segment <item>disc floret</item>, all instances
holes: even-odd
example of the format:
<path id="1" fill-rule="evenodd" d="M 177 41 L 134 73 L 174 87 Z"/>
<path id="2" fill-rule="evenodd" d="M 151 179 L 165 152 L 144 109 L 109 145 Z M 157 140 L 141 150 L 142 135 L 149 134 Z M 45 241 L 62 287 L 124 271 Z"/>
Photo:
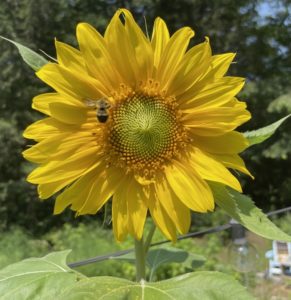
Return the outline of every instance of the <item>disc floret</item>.
<path id="1" fill-rule="evenodd" d="M 162 170 L 167 163 L 172 159 L 178 156 L 184 147 L 187 136 L 185 130 L 180 121 L 180 114 L 176 104 L 175 99 L 158 95 L 152 95 L 143 91 L 131 94 L 117 103 L 111 110 L 110 120 L 107 125 L 106 144 L 106 150 L 109 155 L 110 163 L 142 177 L 146 179 L 152 179 L 158 170 Z"/>

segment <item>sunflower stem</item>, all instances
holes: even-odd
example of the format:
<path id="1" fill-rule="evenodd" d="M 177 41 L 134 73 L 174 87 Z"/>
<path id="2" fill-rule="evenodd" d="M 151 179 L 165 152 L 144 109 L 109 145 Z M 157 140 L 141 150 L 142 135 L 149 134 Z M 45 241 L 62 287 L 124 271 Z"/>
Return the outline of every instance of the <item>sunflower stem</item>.
<path id="1" fill-rule="evenodd" d="M 145 259 L 146 257 L 144 245 L 143 238 L 140 240 L 136 240 L 135 238 L 135 253 L 136 271 L 136 281 L 139 282 L 142 280 L 145 280 Z"/>
<path id="2" fill-rule="evenodd" d="M 146 240 L 144 244 L 144 249 L 145 255 L 147 254 L 151 244 L 152 238 L 154 234 L 156 228 L 155 224 L 152 224 L 152 225 L 149 232 L 148 233 Z"/>

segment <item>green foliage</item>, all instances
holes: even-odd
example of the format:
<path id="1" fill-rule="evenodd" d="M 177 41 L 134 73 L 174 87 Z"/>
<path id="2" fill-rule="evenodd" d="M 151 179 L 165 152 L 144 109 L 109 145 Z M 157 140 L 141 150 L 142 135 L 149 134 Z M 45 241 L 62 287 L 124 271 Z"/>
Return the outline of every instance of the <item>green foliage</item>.
<path id="1" fill-rule="evenodd" d="M 178 299 L 198 300 L 202 299 L 207 300 L 220 299 L 229 300 L 235 298 L 239 300 L 249 300 L 254 299 L 244 288 L 229 276 L 218 272 L 197 272 L 195 273 L 190 273 L 164 281 L 154 283 L 142 282 L 141 283 L 131 282 L 120 278 L 106 277 L 93 278 L 79 282 L 71 289 L 66 291 L 60 295 L 66 299 L 78 300 L 83 298 L 85 294 L 88 299 L 98 299 L 100 296 L 103 299 L 159 299 L 163 300 Z"/>
<path id="2" fill-rule="evenodd" d="M 6 232 L 1 234 L 0 249 L 0 269 L 10 264 L 32 256 L 41 256 L 51 251 L 61 251 L 65 249 L 73 249 L 68 258 L 68 262 L 74 262 L 85 259 L 114 252 L 119 250 L 128 249 L 133 247 L 131 238 L 121 244 L 116 243 L 111 231 L 100 228 L 100 225 L 96 222 L 87 224 L 80 224 L 77 227 L 67 224 L 57 230 L 53 230 L 47 234 L 38 239 L 34 238 L 24 230 L 20 228 L 13 228 Z M 207 258 L 206 263 L 199 268 L 197 264 L 194 269 L 208 271 L 221 271 L 233 274 L 230 267 L 225 265 L 220 259 L 219 255 L 225 245 L 223 237 L 225 233 L 206 236 L 202 239 L 188 239 L 177 242 L 176 246 L 182 251 L 186 251 Z M 133 280 L 135 277 L 135 271 L 134 266 L 130 263 L 114 259 L 109 259 L 111 260 L 90 264 L 75 269 L 88 276 L 106 275 L 111 276 L 121 276 Z M 189 266 L 180 263 L 170 262 L 161 266 L 156 270 L 155 277 L 156 280 L 161 280 L 180 275 L 189 271 Z M 154 242 L 160 241 L 164 239 L 163 235 L 157 230 L 153 238 Z M 151 250 L 158 249 L 154 246 Z M 147 231 L 150 224 L 147 224 Z"/>
<path id="3" fill-rule="evenodd" d="M 289 92 L 289 93 L 281 95 L 281 96 L 274 100 L 270 103 L 267 109 L 268 112 L 273 113 L 286 114 L 290 114 L 291 112 L 291 92 Z"/>
<path id="4" fill-rule="evenodd" d="M 203 265 L 206 259 L 200 255 L 194 254 L 184 250 L 167 246 L 169 247 L 164 247 L 154 248 L 148 252 L 147 258 L 146 262 L 150 270 L 150 274 L 149 277 L 151 282 L 156 271 L 162 264 L 173 263 L 178 263 L 186 269 L 191 270 L 195 269 L 200 266 Z"/>
<path id="5" fill-rule="evenodd" d="M 291 225 L 290 227 L 291 221 L 291 213 L 287 213 L 284 217 L 280 217 L 279 219 L 278 217 L 274 220 L 274 224 L 275 222 L 279 228 L 280 227 L 282 230 L 290 235 L 291 235 Z"/>
<path id="6" fill-rule="evenodd" d="M 158 247 L 154 247 L 148 251 L 146 258 L 146 264 L 149 270 L 148 281 L 155 281 L 154 277 L 158 269 L 163 265 L 167 265 L 171 263 L 174 264 L 179 264 L 180 269 L 185 270 L 183 273 L 187 270 L 188 271 L 192 271 L 196 269 L 205 263 L 206 259 L 202 255 L 198 255 L 182 249 L 176 248 L 169 246 L 160 246 Z M 133 251 L 124 255 L 113 258 L 116 260 L 124 260 L 131 263 L 135 263 L 135 255 Z M 172 275 L 168 277 L 173 277 Z"/>
<path id="7" fill-rule="evenodd" d="M 81 276 L 69 269 L 66 263 L 66 257 L 70 251 L 64 251 L 49 254 L 42 258 L 31 258 L 8 266 L 0 271 L 0 282 L 1 298 L 2 300 L 19 299 L 53 299 L 59 295 L 60 291 L 64 289 L 64 287 L 68 288 L 76 282 Z"/>
<path id="8" fill-rule="evenodd" d="M 289 115 L 267 126 L 256 130 L 250 131 L 246 131 L 244 134 L 244 135 L 248 140 L 250 144 L 250 146 L 257 144 L 259 144 L 271 137 L 280 126 L 283 122 L 291 116 L 291 114 L 289 114 Z"/>
<path id="9" fill-rule="evenodd" d="M 1 234 L 0 247 L 0 269 L 9 264 L 22 259 L 26 257 L 41 256 L 53 250 L 62 250 L 66 248 L 73 249 L 67 260 L 71 262 L 112 252 L 122 249 L 132 247 L 132 243 L 129 239 L 123 244 L 115 244 L 111 231 L 100 228 L 97 222 L 85 225 L 81 224 L 77 227 L 73 227 L 68 224 L 58 230 L 54 230 L 39 240 L 34 239 L 23 230 L 18 228 L 12 230 Z M 175 246 L 189 252 L 204 255 L 207 259 L 205 264 L 197 269 L 198 275 L 200 271 L 219 271 L 233 275 L 239 279 L 239 274 L 235 273 L 228 261 L 228 257 L 226 251 L 229 241 L 225 241 L 225 233 L 218 234 L 211 234 L 199 239 L 189 239 L 177 242 Z M 106 275 L 117 276 L 134 280 L 134 269 L 131 264 L 110 260 L 106 262 L 99 262 L 76 269 L 82 272 L 89 276 L 93 276 L 101 274 Z M 157 270 L 155 279 L 160 280 L 165 279 L 185 273 L 186 269 L 182 267 L 180 263 L 170 263 L 161 265 Z M 275 221 L 282 230 L 290 233 L 290 214 Z M 163 239 L 162 235 L 158 230 L 154 237 L 154 241 L 158 241 Z M 220 219 L 220 212 L 212 214 Z M 147 224 L 147 231 L 151 224 Z M 158 249 L 153 246 L 152 250 Z M 83 284 L 79 283 L 82 289 Z M 86 281 L 83 286 L 87 286 Z"/>
<path id="10" fill-rule="evenodd" d="M 6 232 L 1 232 L 0 247 L 0 270 L 8 265 L 24 259 L 30 257 L 38 256 L 42 256 L 49 252 L 51 248 L 48 241 L 44 239 L 36 239 L 20 228 L 15 227 Z"/>
<path id="11" fill-rule="evenodd" d="M 69 224 L 64 225 L 61 230 L 55 230 L 46 235 L 45 238 L 52 246 L 53 250 L 58 251 L 68 249 L 73 249 L 72 253 L 69 255 L 68 262 L 73 262 L 101 255 L 105 255 L 128 247 L 128 245 L 118 244 L 116 242 L 111 231 L 102 229 L 97 222 L 93 222 L 87 225 L 80 223 L 78 227 L 73 227 Z M 76 269 L 88 276 L 98 276 L 102 275 L 115 276 L 125 276 L 130 279 L 133 279 L 135 275 L 134 266 L 125 262 L 120 262 L 113 260 L 109 260 L 80 267 Z"/>
<path id="12" fill-rule="evenodd" d="M 275 240 L 279 240 L 284 241 L 291 242 L 291 236 L 290 236 L 279 229 L 274 223 L 270 221 L 267 217 L 261 210 L 256 207 L 250 198 L 244 195 L 229 188 L 229 190 L 221 184 L 215 183 L 210 183 L 210 185 L 214 195 L 215 201 L 223 210 L 238 222 L 244 226 L 251 231 L 259 235 L 268 239 Z"/>
<path id="13" fill-rule="evenodd" d="M 136 299 L 140 298 L 147 299 L 187 299 L 192 300 L 201 299 L 210 300 L 215 298 L 228 300 L 234 297 L 237 299 L 253 299 L 246 291 L 244 287 L 227 275 L 216 272 L 202 272 L 190 273 L 164 281 L 153 283 L 142 282 L 138 283 L 119 278 L 111 277 L 101 277 L 86 278 L 70 269 L 66 266 L 66 257 L 70 251 L 64 251 L 60 252 L 54 252 L 42 258 L 31 258 L 9 266 L 0 271 L 0 278 L 1 300 L 16 299 L 30 300 L 42 298 L 55 299 L 73 299 L 77 300 L 82 299 L 98 299 L 102 297 L 104 299 Z"/>
<path id="14" fill-rule="evenodd" d="M 291 151 L 291 123 L 288 121 L 280 131 L 280 139 L 273 142 L 268 148 L 263 150 L 263 156 L 269 158 L 279 160 L 283 160 L 288 161 L 288 157 L 290 157 Z M 291 92 L 283 95 L 279 97 L 270 103 L 268 107 L 268 112 L 273 113 L 280 115 L 285 114 L 291 114 Z M 290 176 L 287 175 L 283 180 L 282 186 L 284 186 L 284 181 L 289 181 L 291 180 Z"/>
<path id="15" fill-rule="evenodd" d="M 21 56 L 25 63 L 30 66 L 33 70 L 37 71 L 38 70 L 44 65 L 48 63 L 48 61 L 43 57 L 29 48 L 16 42 L 1 36 L 0 37 L 1 38 L 15 45 L 17 48 Z"/>
<path id="16" fill-rule="evenodd" d="M 21 157 L 21 153 L 24 142 L 14 123 L 3 120 L 0 119 L 0 145 L 1 143 L 0 152 L 0 158 L 1 156 L 0 165 L 0 182 L 3 182 L 8 176 L 12 180 L 20 179 L 23 175 L 23 171 L 18 168 L 19 157 Z"/>

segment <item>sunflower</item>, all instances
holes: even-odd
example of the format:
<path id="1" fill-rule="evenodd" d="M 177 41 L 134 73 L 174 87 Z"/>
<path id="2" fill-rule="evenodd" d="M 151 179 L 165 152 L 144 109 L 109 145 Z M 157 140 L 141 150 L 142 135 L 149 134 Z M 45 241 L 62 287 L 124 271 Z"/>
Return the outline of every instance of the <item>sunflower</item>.
<path id="1" fill-rule="evenodd" d="M 44 65 L 36 74 L 40 79 L 53 88 L 55 92 L 38 95 L 34 98 L 32 107 L 48 116 L 30 125 L 23 135 L 38 142 L 23 153 L 25 158 L 39 165 L 28 175 L 28 181 L 38 185 L 38 192 L 41 199 L 46 199 L 58 192 L 53 213 L 59 215 L 68 205 L 77 215 L 96 214 L 111 198 L 113 227 L 116 239 L 121 241 L 129 234 L 137 239 L 141 239 L 148 210 L 155 223 L 167 238 L 175 241 L 177 232 L 184 234 L 190 229 L 190 211 L 203 212 L 214 210 L 214 200 L 208 181 L 219 182 L 241 192 L 241 185 L 228 168 L 250 174 L 238 154 L 248 146 L 247 140 L 235 129 L 250 118 L 250 114 L 246 109 L 246 104 L 237 100 L 235 96 L 244 85 L 244 78 L 224 76 L 235 56 L 232 52 L 213 56 L 208 38 L 202 43 L 188 49 L 190 39 L 195 35 L 190 27 L 183 27 L 171 36 L 164 21 L 160 17 L 155 20 L 151 39 L 144 34 L 129 11 L 120 8 L 113 16 L 103 36 L 87 23 L 81 23 L 76 27 L 79 50 L 56 40 L 57 62 Z"/>

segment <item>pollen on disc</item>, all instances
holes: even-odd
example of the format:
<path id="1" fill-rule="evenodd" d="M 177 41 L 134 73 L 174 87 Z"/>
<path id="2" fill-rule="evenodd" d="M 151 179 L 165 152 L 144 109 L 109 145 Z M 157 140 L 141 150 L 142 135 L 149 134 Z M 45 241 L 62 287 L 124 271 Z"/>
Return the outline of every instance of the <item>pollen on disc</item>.
<path id="1" fill-rule="evenodd" d="M 110 159 L 114 165 L 124 168 L 129 172 L 131 171 L 145 177 L 152 176 L 157 170 L 162 169 L 166 162 L 175 156 L 181 147 L 182 143 L 185 139 L 185 131 L 179 120 L 176 105 L 162 97 L 149 95 L 141 93 L 137 93 L 124 99 L 111 109 L 111 115 L 110 120 L 107 125 L 106 141 L 107 151 L 110 155 Z"/>

